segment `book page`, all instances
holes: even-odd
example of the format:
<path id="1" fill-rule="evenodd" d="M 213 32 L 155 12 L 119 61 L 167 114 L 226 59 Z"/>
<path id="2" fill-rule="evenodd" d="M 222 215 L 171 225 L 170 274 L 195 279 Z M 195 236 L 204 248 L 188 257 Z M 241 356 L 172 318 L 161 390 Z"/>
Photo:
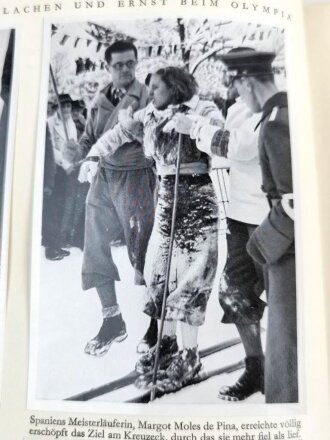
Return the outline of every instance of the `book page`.
<path id="1" fill-rule="evenodd" d="M 70 2 L 30 4 L 1 2 L 1 19 L 15 24 L 20 62 L 9 277 L 1 403 L 1 432 L 4 438 L 85 438 L 219 440 L 326 438 L 325 423 L 329 405 L 323 279 L 321 256 L 317 173 L 313 144 L 303 16 L 300 2 L 173 1 Z M 285 158 L 273 177 L 293 175 L 292 179 L 279 179 L 286 202 L 273 195 L 268 205 L 265 195 L 257 210 L 244 210 L 244 222 L 232 201 L 234 168 L 236 151 L 226 139 L 253 139 L 254 156 L 246 156 L 257 171 L 259 192 L 262 181 L 256 130 L 263 131 L 262 106 L 248 107 L 250 102 L 266 102 L 259 75 L 268 83 L 271 75 L 270 88 L 280 101 L 264 116 L 275 126 L 280 120 L 285 140 L 278 143 Z M 248 266 L 248 280 L 263 281 L 267 291 L 289 296 L 282 315 L 276 305 L 263 309 L 268 299 L 263 285 L 248 306 L 229 289 L 244 272 L 231 276 L 227 266 L 231 245 Z M 160 353 L 159 383 L 151 392 L 154 355 L 148 355 L 141 341 L 152 317 L 171 344 Z M 246 250 L 247 242 L 256 256 L 259 231 L 282 247 L 283 255 L 267 262 L 267 273 L 261 276 Z M 256 71 L 231 65 L 225 72 L 223 54 L 240 47 L 249 48 L 266 57 Z M 256 383 L 254 391 L 242 395 L 226 391 L 244 373 L 244 359 L 249 349 L 254 353 L 251 374 Z M 174 152 L 180 147 L 183 160 L 176 186 Z M 246 342 L 248 332 L 260 326 L 260 345 Z M 180 197 L 174 227 L 170 223 L 176 188 Z M 230 108 L 228 91 L 233 82 L 239 97 Z M 283 234 L 273 227 L 279 212 L 286 225 Z M 260 381 L 266 349 L 266 392 Z M 189 124 L 189 132 L 178 136 L 180 112 L 183 124 Z M 113 42 L 120 40 L 131 45 L 108 52 Z M 210 133 L 218 133 L 218 142 L 206 149 Z M 241 225 L 252 237 L 241 246 Z M 169 293 L 165 307 L 161 307 L 164 289 Z M 165 277 L 169 253 L 173 259 Z M 276 382 L 290 378 L 285 388 Z M 283 265 L 286 276 L 276 278 Z M 163 308 L 166 322 L 159 320 Z M 264 149 L 264 163 L 270 158 Z"/>

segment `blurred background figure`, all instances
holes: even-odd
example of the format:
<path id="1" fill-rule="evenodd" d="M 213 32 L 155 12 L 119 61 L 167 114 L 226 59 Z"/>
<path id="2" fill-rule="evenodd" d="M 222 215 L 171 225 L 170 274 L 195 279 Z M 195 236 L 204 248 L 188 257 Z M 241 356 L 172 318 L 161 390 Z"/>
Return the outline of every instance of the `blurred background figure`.
<path id="1" fill-rule="evenodd" d="M 48 118 L 46 138 L 45 172 L 55 176 L 49 180 L 45 178 L 44 185 L 44 201 L 43 232 L 42 243 L 45 247 L 45 254 L 47 259 L 54 260 L 60 260 L 71 253 L 63 248 L 66 244 L 66 239 L 65 232 L 69 229 L 68 220 L 68 216 L 66 212 L 67 200 L 69 193 L 68 189 L 72 180 L 69 175 L 75 170 L 68 154 L 68 139 L 73 148 L 77 141 L 77 129 L 72 117 L 72 100 L 69 94 L 62 94 L 58 97 L 61 108 L 58 108 L 52 116 Z"/>
<path id="2" fill-rule="evenodd" d="M 72 118 L 75 124 L 77 131 L 77 135 L 78 141 L 82 135 L 83 134 L 85 129 L 86 121 L 84 114 L 85 110 L 86 110 L 85 105 L 83 100 L 76 100 L 72 102 Z"/>
<path id="3" fill-rule="evenodd" d="M 79 183 L 78 178 L 79 166 L 75 166 L 71 173 L 67 177 L 67 183 L 64 210 L 62 222 L 61 233 L 64 247 L 79 247 L 82 251 L 84 244 L 85 204 L 89 186 L 89 182 Z M 72 102 L 72 110 L 71 114 L 77 131 L 77 140 L 79 141 L 85 130 L 86 122 L 84 115 L 86 108 L 83 100 L 77 100 Z M 77 156 L 79 147 L 79 146 L 72 143 L 71 145 L 72 149 L 71 153 L 73 162 Z"/>
<path id="4" fill-rule="evenodd" d="M 54 115 L 58 107 L 57 106 L 56 102 L 55 102 L 52 100 L 48 100 L 47 105 L 47 118 L 48 118 Z"/>

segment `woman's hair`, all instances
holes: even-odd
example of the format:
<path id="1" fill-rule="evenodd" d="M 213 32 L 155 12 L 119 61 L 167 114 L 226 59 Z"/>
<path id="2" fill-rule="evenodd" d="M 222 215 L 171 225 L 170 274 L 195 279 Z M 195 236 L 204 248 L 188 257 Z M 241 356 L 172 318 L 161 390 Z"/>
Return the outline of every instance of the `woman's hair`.
<path id="1" fill-rule="evenodd" d="M 173 93 L 174 100 L 173 104 L 180 104 L 185 102 L 189 100 L 196 94 L 198 90 L 198 86 L 194 76 L 182 68 L 171 66 L 160 69 L 154 73 L 159 76 L 169 89 L 172 89 Z"/>

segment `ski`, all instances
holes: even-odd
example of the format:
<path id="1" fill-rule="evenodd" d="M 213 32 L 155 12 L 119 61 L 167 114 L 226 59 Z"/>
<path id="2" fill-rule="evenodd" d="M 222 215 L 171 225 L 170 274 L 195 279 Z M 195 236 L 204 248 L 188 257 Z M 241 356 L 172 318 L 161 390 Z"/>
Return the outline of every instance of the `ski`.
<path id="1" fill-rule="evenodd" d="M 120 378 L 100 386 L 64 399 L 66 401 L 87 401 L 95 398 L 110 392 L 120 389 L 133 384 L 139 375 L 134 370 Z M 200 351 L 200 357 L 203 358 L 211 355 L 241 343 L 241 338 L 234 338 L 227 341 L 205 348 Z"/>
<path id="2" fill-rule="evenodd" d="M 243 368 L 245 365 L 244 361 L 240 361 L 240 362 L 216 369 L 209 371 L 201 371 L 195 378 L 188 382 L 183 385 L 182 387 L 170 392 L 162 391 L 156 388 L 155 393 L 155 398 L 160 398 L 166 394 L 171 394 L 175 393 L 188 386 L 197 384 L 205 381 L 215 376 L 223 374 L 227 374 Z M 132 399 L 126 401 L 125 403 L 149 403 L 151 400 L 151 389 L 139 396 Z"/>

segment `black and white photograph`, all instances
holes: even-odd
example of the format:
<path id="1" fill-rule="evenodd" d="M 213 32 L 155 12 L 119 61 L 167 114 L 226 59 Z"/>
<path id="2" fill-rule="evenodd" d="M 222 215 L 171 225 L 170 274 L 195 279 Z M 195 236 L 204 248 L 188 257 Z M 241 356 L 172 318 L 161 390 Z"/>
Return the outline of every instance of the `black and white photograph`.
<path id="1" fill-rule="evenodd" d="M 45 26 L 44 77 L 41 82 L 37 166 L 34 200 L 31 291 L 31 326 L 29 384 L 29 402 L 83 402 L 89 409 L 93 403 L 178 404 L 186 405 L 293 404 L 300 402 L 298 379 L 300 372 L 297 351 L 297 310 L 294 197 L 287 88 L 286 31 L 282 28 L 251 22 L 239 22 L 232 19 L 188 18 L 108 19 L 49 23 Z"/>
<path id="2" fill-rule="evenodd" d="M 10 213 L 10 209 L 12 186 L 13 153 L 14 147 L 13 143 L 15 115 L 13 114 L 16 104 L 16 100 L 17 86 L 14 82 L 15 42 L 16 33 L 15 29 L 6 28 L 0 28 L 0 371 L 2 366 L 4 330 L 5 324 L 7 297 L 7 282 L 9 243 Z"/>

